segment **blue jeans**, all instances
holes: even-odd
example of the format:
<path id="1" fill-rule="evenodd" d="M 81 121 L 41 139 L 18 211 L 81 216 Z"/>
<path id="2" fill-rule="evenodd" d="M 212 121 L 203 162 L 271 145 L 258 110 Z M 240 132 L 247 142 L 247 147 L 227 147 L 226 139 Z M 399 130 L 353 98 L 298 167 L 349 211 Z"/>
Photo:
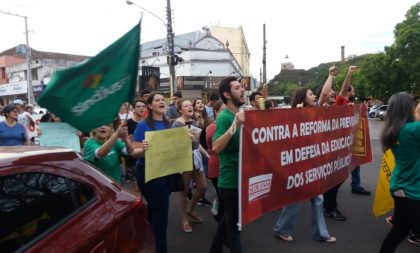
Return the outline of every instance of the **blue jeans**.
<path id="1" fill-rule="evenodd" d="M 168 222 L 169 200 L 170 192 L 166 180 L 163 178 L 158 178 L 145 183 L 145 172 L 144 167 L 137 166 L 136 171 L 136 176 L 138 187 L 140 191 L 143 195 L 147 201 L 148 215 L 148 220 L 152 226 L 155 239 L 156 253 L 167 253 L 167 230 Z"/>
<path id="2" fill-rule="evenodd" d="M 242 247 L 240 241 L 240 232 L 237 225 L 238 221 L 238 189 L 219 188 L 221 200 L 223 203 L 225 210 L 224 216 L 220 222 L 215 236 L 212 243 L 210 251 L 212 253 L 223 253 L 223 245 L 226 244 L 230 250 L 231 253 L 242 253 Z"/>
<path id="3" fill-rule="evenodd" d="M 313 240 L 320 240 L 329 238 L 330 236 L 327 229 L 323 212 L 323 199 L 322 195 L 319 195 L 310 199 L 311 203 L 311 218 L 312 220 L 311 225 L 312 229 L 311 229 Z M 292 235 L 294 228 L 294 223 L 297 217 L 302 206 L 303 202 L 300 202 L 283 208 L 277 221 L 273 229 L 277 234 L 281 234 Z"/>
<path id="4" fill-rule="evenodd" d="M 360 188 L 361 188 L 360 170 L 360 166 L 358 166 L 352 171 L 351 176 L 351 186 L 352 190 L 356 190 Z"/>

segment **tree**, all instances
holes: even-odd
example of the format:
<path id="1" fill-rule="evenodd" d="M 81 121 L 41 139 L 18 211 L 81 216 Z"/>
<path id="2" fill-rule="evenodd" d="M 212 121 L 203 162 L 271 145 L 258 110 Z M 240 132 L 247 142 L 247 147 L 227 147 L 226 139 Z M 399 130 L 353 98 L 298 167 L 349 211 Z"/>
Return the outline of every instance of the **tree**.
<path id="1" fill-rule="evenodd" d="M 406 90 L 411 90 L 411 84 L 418 84 L 415 86 L 420 86 L 420 15 L 420 3 L 417 3 L 408 10 L 406 14 L 406 19 L 402 22 L 397 24 L 394 31 L 395 41 L 391 47 L 387 49 L 387 54 L 394 58 L 396 66 L 404 70 L 404 71 L 407 76 L 406 83 L 403 84 Z"/>

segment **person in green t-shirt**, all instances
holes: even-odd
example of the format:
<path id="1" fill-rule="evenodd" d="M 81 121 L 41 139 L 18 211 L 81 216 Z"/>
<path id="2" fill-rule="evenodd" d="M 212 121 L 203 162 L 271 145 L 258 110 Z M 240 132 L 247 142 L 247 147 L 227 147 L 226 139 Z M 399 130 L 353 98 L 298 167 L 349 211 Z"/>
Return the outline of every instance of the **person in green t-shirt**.
<path id="1" fill-rule="evenodd" d="M 117 182 L 121 184 L 121 177 L 120 156 L 124 154 L 130 156 L 133 152 L 133 147 L 131 142 L 128 138 L 128 130 L 125 120 L 114 133 L 111 125 L 105 125 L 95 129 L 91 133 L 91 137 L 84 143 L 83 152 L 85 161 L 88 161 L 97 167 L 107 175 L 113 178 Z"/>
<path id="2" fill-rule="evenodd" d="M 235 77 L 230 77 L 223 80 L 219 86 L 219 94 L 226 107 L 219 115 L 216 121 L 216 130 L 213 137 L 213 149 L 219 156 L 220 166 L 218 184 L 221 200 L 225 208 L 225 215 L 220 222 L 215 236 L 212 243 L 210 253 L 216 253 L 223 252 L 223 244 L 227 244 L 231 252 L 239 253 L 243 251 L 240 241 L 240 233 L 237 226 L 238 220 L 238 170 L 240 127 L 245 121 L 245 113 L 239 110 L 240 106 L 244 104 L 244 89 Z"/>
<path id="3" fill-rule="evenodd" d="M 395 205 L 392 229 L 384 240 L 381 247 L 381 253 L 390 252 L 394 252 L 401 241 L 408 235 L 411 229 L 413 233 L 408 239 L 414 243 L 420 243 L 420 138 L 420 104 L 415 108 L 413 97 L 405 92 L 399 92 L 390 97 L 383 129 L 381 136 L 381 142 L 384 150 L 391 148 L 395 158 L 395 166 L 390 181 L 390 189 Z"/>

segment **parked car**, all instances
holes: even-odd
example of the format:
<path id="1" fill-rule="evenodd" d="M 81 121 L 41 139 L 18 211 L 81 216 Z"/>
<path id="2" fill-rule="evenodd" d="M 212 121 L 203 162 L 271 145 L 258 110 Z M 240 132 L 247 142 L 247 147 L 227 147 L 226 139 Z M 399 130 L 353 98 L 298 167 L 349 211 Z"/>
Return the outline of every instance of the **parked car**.
<path id="1" fill-rule="evenodd" d="M 34 110 L 35 113 L 38 114 L 44 114 L 48 111 L 47 110 L 46 108 L 35 107 Z"/>
<path id="2" fill-rule="evenodd" d="M 384 119 L 386 115 L 386 111 L 381 111 L 377 114 L 377 118 L 381 120 L 385 120 Z"/>
<path id="3" fill-rule="evenodd" d="M 146 208 L 140 197 L 136 197 L 81 158 L 76 152 L 61 148 L 52 148 L 32 146 L 18 146 L 16 147 L 0 147 L 0 248 L 2 253 L 13 252 L 154 252 L 154 240 L 150 225 L 147 221 Z"/>
<path id="4" fill-rule="evenodd" d="M 372 118 L 377 118 L 378 114 L 382 111 L 386 111 L 387 109 L 387 105 L 380 105 L 382 106 L 372 107 L 369 112 L 369 117 Z"/>

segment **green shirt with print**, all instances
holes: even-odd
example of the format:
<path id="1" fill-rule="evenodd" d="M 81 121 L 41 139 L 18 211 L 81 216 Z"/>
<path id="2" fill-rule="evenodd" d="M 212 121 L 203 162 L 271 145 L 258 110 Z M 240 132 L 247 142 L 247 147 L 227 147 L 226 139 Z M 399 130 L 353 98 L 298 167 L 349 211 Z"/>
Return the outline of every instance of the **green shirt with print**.
<path id="1" fill-rule="evenodd" d="M 93 139 L 89 138 L 84 144 L 83 150 L 84 158 L 87 161 L 93 164 L 107 175 L 113 178 L 117 182 L 121 184 L 121 177 L 120 156 L 122 151 L 125 147 L 125 145 L 122 141 L 118 139 L 114 144 L 112 148 L 105 157 L 99 158 L 95 158 L 95 150 L 99 149 L 103 144 L 103 143 Z"/>
<path id="2" fill-rule="evenodd" d="M 231 138 L 225 149 L 218 155 L 220 166 L 218 181 L 218 187 L 224 188 L 237 189 L 239 184 L 238 179 L 239 168 L 238 167 L 239 154 L 240 132 L 239 128 Z M 212 140 L 214 142 L 226 132 L 235 120 L 235 114 L 234 114 L 226 108 L 218 115 L 216 122 L 216 129 Z"/>
<path id="3" fill-rule="evenodd" d="M 420 122 L 412 122 L 410 123 L 406 123 L 400 130 L 398 143 L 391 147 L 393 153 L 395 157 L 395 167 L 391 176 L 390 185 L 391 193 L 400 190 L 404 191 L 406 197 L 415 200 L 420 200 Z"/>

